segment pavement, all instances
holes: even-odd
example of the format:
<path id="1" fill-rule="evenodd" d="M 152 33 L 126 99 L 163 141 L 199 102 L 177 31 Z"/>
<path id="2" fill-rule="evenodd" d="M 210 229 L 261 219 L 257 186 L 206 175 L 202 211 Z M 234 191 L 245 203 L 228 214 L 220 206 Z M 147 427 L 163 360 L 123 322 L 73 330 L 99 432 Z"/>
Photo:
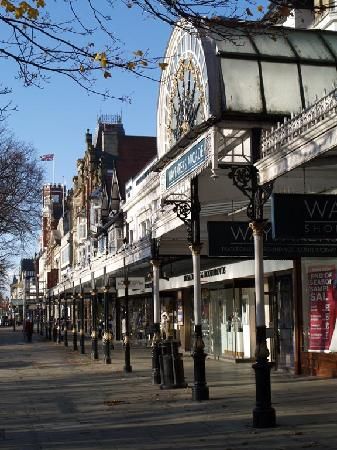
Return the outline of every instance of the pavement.
<path id="1" fill-rule="evenodd" d="M 296 377 L 290 374 L 272 371 L 272 399 L 277 417 L 277 426 L 269 429 L 253 429 L 252 424 L 252 411 L 255 400 L 254 373 L 249 363 L 238 364 L 206 358 L 206 372 L 210 395 L 210 401 L 194 402 L 191 398 L 191 388 L 193 377 L 193 359 L 188 355 L 184 355 L 185 378 L 189 384 L 189 388 L 170 390 L 160 390 L 158 386 L 151 384 L 151 349 L 131 347 L 132 373 L 123 373 L 124 354 L 120 344 L 112 352 L 112 365 L 104 365 L 100 351 L 100 360 L 91 361 L 89 345 L 86 354 L 82 355 L 68 347 L 49 341 L 35 333 L 31 344 L 24 342 L 22 331 L 9 328 L 0 328 L 0 450 L 69 450 L 74 449 L 89 450 L 114 450 L 219 449 L 223 450 L 246 449 L 273 449 L 277 450 L 296 449 L 337 449 L 337 379 L 326 379 L 311 377 Z"/>

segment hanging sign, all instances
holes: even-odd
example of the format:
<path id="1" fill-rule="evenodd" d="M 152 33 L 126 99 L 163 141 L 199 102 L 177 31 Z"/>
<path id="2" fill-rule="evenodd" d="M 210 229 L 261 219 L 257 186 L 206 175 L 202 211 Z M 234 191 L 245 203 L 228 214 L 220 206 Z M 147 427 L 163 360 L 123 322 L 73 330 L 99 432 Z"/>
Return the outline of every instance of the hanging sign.
<path id="1" fill-rule="evenodd" d="M 178 181 L 183 178 L 187 175 L 192 172 L 205 161 L 207 156 L 206 147 L 206 139 L 204 138 L 194 145 L 185 153 L 181 156 L 172 164 L 166 169 L 165 174 L 166 188 L 168 189 Z"/>
<path id="2" fill-rule="evenodd" d="M 208 234 L 209 256 L 216 257 L 241 257 L 254 258 L 254 247 L 253 234 L 248 222 L 223 222 L 208 222 Z M 264 257 L 275 259 L 290 259 L 298 257 L 313 256 L 337 256 L 337 243 L 333 243 L 325 242 L 324 244 L 316 242 L 284 241 L 277 241 L 272 238 L 272 227 L 271 223 L 266 223 L 264 230 L 264 248 L 263 246 Z"/>
<path id="3" fill-rule="evenodd" d="M 128 277 L 128 286 L 129 290 L 141 290 L 145 289 L 145 278 L 143 277 Z M 125 279 L 123 278 L 116 277 L 116 289 L 125 289 Z"/>
<path id="4" fill-rule="evenodd" d="M 311 194 L 272 194 L 272 213 L 273 235 L 274 239 L 331 239 L 337 239 L 337 195 Z"/>

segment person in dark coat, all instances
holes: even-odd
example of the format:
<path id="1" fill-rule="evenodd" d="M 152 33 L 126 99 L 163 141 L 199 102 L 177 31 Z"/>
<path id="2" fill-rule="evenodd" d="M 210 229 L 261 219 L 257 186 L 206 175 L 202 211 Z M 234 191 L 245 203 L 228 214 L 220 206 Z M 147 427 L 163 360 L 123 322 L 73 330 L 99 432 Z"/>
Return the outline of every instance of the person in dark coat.
<path id="1" fill-rule="evenodd" d="M 26 319 L 24 329 L 25 335 L 27 342 L 32 342 L 33 327 L 33 323 L 32 323 L 31 319 Z"/>

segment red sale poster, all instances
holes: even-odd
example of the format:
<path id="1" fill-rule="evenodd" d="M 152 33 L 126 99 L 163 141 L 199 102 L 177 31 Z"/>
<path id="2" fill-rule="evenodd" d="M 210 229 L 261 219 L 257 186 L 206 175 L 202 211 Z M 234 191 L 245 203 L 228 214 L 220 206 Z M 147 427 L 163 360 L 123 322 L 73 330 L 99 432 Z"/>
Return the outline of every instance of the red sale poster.
<path id="1" fill-rule="evenodd" d="M 310 307 L 309 312 L 309 328 L 310 332 L 309 337 L 309 351 L 320 351 L 329 350 L 330 343 L 336 316 L 336 296 L 335 292 L 336 270 L 335 266 L 323 266 L 321 267 L 314 267 L 309 270 L 308 277 L 308 286 Z"/>

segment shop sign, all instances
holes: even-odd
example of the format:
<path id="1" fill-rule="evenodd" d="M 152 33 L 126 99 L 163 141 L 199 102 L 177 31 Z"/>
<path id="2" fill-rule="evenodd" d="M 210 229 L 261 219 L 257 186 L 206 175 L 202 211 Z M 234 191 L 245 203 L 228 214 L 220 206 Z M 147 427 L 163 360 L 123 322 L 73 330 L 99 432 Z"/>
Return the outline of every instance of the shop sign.
<path id="1" fill-rule="evenodd" d="M 273 235 L 274 239 L 337 239 L 337 195 L 312 194 L 272 194 L 272 213 Z"/>
<path id="2" fill-rule="evenodd" d="M 208 234 L 209 256 L 214 257 L 243 257 L 254 258 L 254 247 L 253 234 L 248 222 L 225 222 L 208 222 Z M 274 240 L 272 236 L 272 227 L 271 223 L 267 223 L 264 230 L 264 255 L 266 258 L 279 259 L 290 259 L 300 257 L 337 256 L 337 243 L 323 242 L 314 242 L 278 241 Z"/>
<path id="3" fill-rule="evenodd" d="M 143 277 L 128 277 L 128 288 L 132 290 L 141 290 L 145 289 L 145 278 Z M 125 289 L 125 279 L 123 278 L 116 277 L 116 289 Z"/>
<path id="4" fill-rule="evenodd" d="M 206 143 L 206 138 L 204 138 L 194 145 L 171 165 L 166 169 L 165 176 L 165 185 L 167 189 L 183 178 L 187 175 L 195 171 L 201 164 L 205 162 L 207 158 Z"/>
<path id="5" fill-rule="evenodd" d="M 200 272 L 200 277 L 201 279 L 206 278 L 210 278 L 212 277 L 221 275 L 226 274 L 226 266 L 222 266 L 220 267 L 213 268 L 205 270 L 204 270 Z M 194 277 L 193 273 L 189 274 L 184 275 L 184 281 L 191 281 L 195 278 Z"/>

